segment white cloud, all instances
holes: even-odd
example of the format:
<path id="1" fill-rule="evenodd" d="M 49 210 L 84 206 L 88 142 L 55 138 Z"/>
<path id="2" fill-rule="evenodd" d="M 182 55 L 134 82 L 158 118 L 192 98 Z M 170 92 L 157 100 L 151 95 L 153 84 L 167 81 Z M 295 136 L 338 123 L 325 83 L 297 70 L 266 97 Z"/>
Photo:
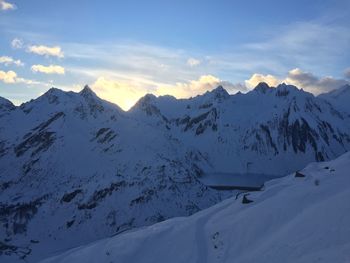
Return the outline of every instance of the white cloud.
<path id="1" fill-rule="evenodd" d="M 38 72 L 46 74 L 65 74 L 65 70 L 62 66 L 54 65 L 45 66 L 41 65 L 33 65 L 31 68 L 32 71 L 34 72 Z"/>
<path id="2" fill-rule="evenodd" d="M 12 48 L 17 49 L 23 48 L 23 41 L 21 39 L 17 38 L 16 38 L 12 40 L 11 43 Z"/>
<path id="3" fill-rule="evenodd" d="M 7 84 L 14 83 L 15 83 L 17 79 L 17 75 L 16 72 L 12 71 L 6 71 L 8 72 L 2 71 L 0 69 L 0 80 L 4 82 L 5 83 L 9 83 Z"/>
<path id="4" fill-rule="evenodd" d="M 27 52 L 48 57 L 50 56 L 62 58 L 64 57 L 64 54 L 61 47 L 59 46 L 54 46 L 36 45 L 26 45 Z M 20 49 L 25 47 L 23 40 L 22 40 L 18 38 L 14 38 L 11 42 L 11 44 L 12 48 L 16 49 Z"/>
<path id="5" fill-rule="evenodd" d="M 270 74 L 266 75 L 255 73 L 254 73 L 249 80 L 246 80 L 245 83 L 247 87 L 252 88 L 256 87 L 260 82 L 266 82 L 269 86 L 273 86 L 274 87 L 281 83 L 281 81 L 276 77 Z"/>
<path id="6" fill-rule="evenodd" d="M 31 45 L 33 46 L 29 46 L 27 50 L 28 52 L 40 55 L 47 56 L 53 56 L 61 58 L 65 57 L 61 49 L 61 47 L 57 46 L 50 47 L 42 45 Z"/>
<path id="7" fill-rule="evenodd" d="M 16 8 L 16 6 L 14 4 L 7 2 L 4 0 L 0 0 L 0 9 L 4 11 L 11 10 L 17 9 Z"/>
<path id="8" fill-rule="evenodd" d="M 187 61 L 187 65 L 192 66 L 190 67 L 194 67 L 197 66 L 201 64 L 201 61 L 197 59 L 193 58 L 189 58 Z"/>
<path id="9" fill-rule="evenodd" d="M 48 86 L 48 83 L 40 82 L 35 80 L 27 79 L 19 77 L 18 76 L 16 72 L 12 71 L 11 70 L 6 72 L 1 70 L 0 71 L 0 81 L 1 81 L 7 84 L 14 84 L 23 83 L 29 85 L 37 85 Z"/>
<path id="10" fill-rule="evenodd" d="M 19 60 L 16 60 L 11 57 L 5 56 L 1 56 L 0 59 L 0 63 L 4 64 L 6 66 L 13 64 L 17 66 L 21 66 L 25 65 Z"/>

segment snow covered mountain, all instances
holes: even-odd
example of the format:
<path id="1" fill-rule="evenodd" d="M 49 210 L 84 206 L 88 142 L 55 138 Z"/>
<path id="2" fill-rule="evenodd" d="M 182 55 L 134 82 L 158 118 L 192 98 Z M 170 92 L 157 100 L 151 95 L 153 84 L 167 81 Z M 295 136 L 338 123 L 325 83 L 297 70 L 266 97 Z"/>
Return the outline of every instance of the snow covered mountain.
<path id="1" fill-rule="evenodd" d="M 149 225 L 173 216 L 188 215 L 219 202 L 226 194 L 220 194 L 199 182 L 197 176 L 201 171 L 198 165 L 205 162 L 199 152 L 170 137 L 167 133 L 129 117 L 116 106 L 100 99 L 87 87 L 79 93 L 65 92 L 56 89 L 52 89 L 42 96 L 8 112 L 1 117 L 1 156 L 0 163 L 1 185 L 0 227 L 2 262 L 13 262 L 23 257 L 30 261 L 35 261 L 53 251 L 65 249 L 104 237 L 110 236 L 136 226 Z"/>
<path id="2" fill-rule="evenodd" d="M 333 159 L 348 150 L 350 145 L 350 127 L 349 116 L 341 112 L 329 103 L 293 86 L 282 84 L 275 88 L 269 86 L 265 83 L 260 83 L 253 91 L 243 94 L 230 95 L 221 87 L 205 94 L 188 100 L 178 100 L 168 96 L 156 98 L 152 95 L 148 95 L 140 100 L 130 112 L 137 119 L 145 119 L 152 125 L 171 130 L 174 137 L 178 138 L 186 144 L 198 149 L 208 161 L 212 168 L 209 172 L 264 174 L 280 175 L 289 173 L 304 166 L 309 162 Z"/>
<path id="3" fill-rule="evenodd" d="M 206 186 L 206 182 L 216 183 L 219 174 L 232 179 L 245 177 L 245 182 L 266 178 L 281 176 L 301 168 L 309 162 L 328 160 L 339 156 L 350 148 L 350 117 L 325 100 L 291 86 L 281 84 L 275 89 L 262 82 L 253 91 L 243 94 L 230 95 L 221 87 L 194 98 L 178 100 L 170 96 L 157 97 L 146 94 L 129 112 L 124 112 L 117 106 L 97 97 L 89 87 L 85 87 L 80 93 L 66 92 L 54 88 L 38 98 L 17 107 L 5 99 L 0 99 L 0 252 L 1 262 L 14 262 L 24 260 L 35 262 L 56 252 L 121 233 L 132 228 L 149 225 L 176 216 L 187 216 L 219 202 L 236 192 L 230 191 L 220 191 Z"/>
<path id="4" fill-rule="evenodd" d="M 333 90 L 327 93 L 321 94 L 317 97 L 324 99 L 328 101 L 339 108 L 340 109 L 344 111 L 350 115 L 350 85 L 348 84 L 338 89 Z"/>
<path id="5" fill-rule="evenodd" d="M 177 262 L 238 262 L 242 263 L 251 262 L 291 262 L 295 263 L 326 262 L 342 263 L 350 260 L 350 187 L 350 152 L 333 161 L 311 164 L 298 173 L 268 182 L 262 192 L 256 192 L 240 194 L 187 218 L 176 218 L 141 229 L 98 241 L 85 246 L 73 249 L 43 261 L 41 263 L 65 263 L 88 262 L 94 263 L 125 262 Z"/>

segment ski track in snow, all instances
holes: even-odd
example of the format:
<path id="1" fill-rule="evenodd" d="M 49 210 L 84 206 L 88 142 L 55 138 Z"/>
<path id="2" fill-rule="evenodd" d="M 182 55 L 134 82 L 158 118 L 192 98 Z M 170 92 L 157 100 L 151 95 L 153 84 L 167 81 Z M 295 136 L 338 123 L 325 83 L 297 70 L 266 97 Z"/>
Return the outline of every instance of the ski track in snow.
<path id="1" fill-rule="evenodd" d="M 212 211 L 206 216 L 200 216 L 200 214 L 198 214 L 199 218 L 196 222 L 196 226 L 195 235 L 197 246 L 197 263 L 207 263 L 209 255 L 209 251 L 211 250 L 210 237 L 207 236 L 206 227 L 207 222 L 212 218 L 212 216 L 223 210 L 224 210 L 231 205 L 231 201 L 222 201 L 228 203 L 224 205 L 222 205 Z"/>

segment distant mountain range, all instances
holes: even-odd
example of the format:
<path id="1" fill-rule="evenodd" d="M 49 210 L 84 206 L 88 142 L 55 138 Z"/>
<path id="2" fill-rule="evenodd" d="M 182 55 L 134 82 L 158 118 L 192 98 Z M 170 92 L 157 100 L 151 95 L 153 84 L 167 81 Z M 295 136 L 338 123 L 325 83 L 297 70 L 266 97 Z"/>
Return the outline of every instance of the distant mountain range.
<path id="1" fill-rule="evenodd" d="M 16 262 L 24 258 L 31 263 L 60 251 L 123 232 L 132 228 L 150 225 L 171 217 L 189 215 L 208 207 L 232 195 L 232 191 L 220 191 L 205 185 L 208 175 L 214 184 L 218 173 L 246 176 L 249 182 L 249 175 L 279 177 L 300 169 L 310 162 L 330 160 L 350 150 L 350 110 L 344 98 L 350 94 L 350 86 L 317 97 L 294 86 L 282 84 L 274 88 L 261 82 L 255 89 L 245 94 L 229 95 L 224 88 L 220 87 L 197 97 L 179 100 L 170 96 L 156 97 L 150 94 L 140 99 L 133 108 L 125 112 L 115 105 L 101 99 L 87 86 L 80 93 L 66 92 L 53 88 L 38 98 L 16 107 L 8 100 L 0 97 L 0 246 L 0 262 Z"/>

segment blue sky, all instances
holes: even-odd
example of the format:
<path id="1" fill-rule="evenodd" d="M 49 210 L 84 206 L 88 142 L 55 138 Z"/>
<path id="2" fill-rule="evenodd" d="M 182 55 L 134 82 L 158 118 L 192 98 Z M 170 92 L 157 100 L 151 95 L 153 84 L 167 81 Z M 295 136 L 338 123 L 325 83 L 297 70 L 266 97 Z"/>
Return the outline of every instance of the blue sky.
<path id="1" fill-rule="evenodd" d="M 17 104 L 38 96 L 53 86 L 67 90 L 79 91 L 84 84 L 89 84 L 99 96 L 114 102 L 127 109 L 140 97 L 149 92 L 159 95 L 169 94 L 178 97 L 188 97 L 200 94 L 221 84 L 232 93 L 250 90 L 258 81 L 265 81 L 272 85 L 284 82 L 296 85 L 316 94 L 333 89 L 348 82 L 350 74 L 350 0 L 299 1 L 108 1 L 88 1 L 0 0 L 0 96 L 8 98 Z"/>

